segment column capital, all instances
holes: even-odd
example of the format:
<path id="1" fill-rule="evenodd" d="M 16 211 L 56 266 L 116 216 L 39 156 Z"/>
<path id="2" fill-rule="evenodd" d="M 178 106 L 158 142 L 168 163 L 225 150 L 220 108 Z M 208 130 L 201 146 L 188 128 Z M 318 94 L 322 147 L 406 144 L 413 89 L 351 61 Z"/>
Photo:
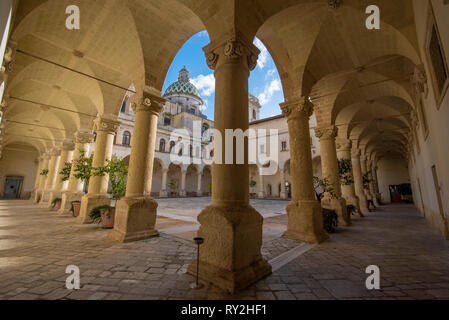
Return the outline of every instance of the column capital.
<path id="1" fill-rule="evenodd" d="M 44 153 L 42 157 L 43 157 L 44 160 L 50 160 L 51 157 L 50 152 L 45 152 L 47 153 Z"/>
<path id="2" fill-rule="evenodd" d="M 88 131 L 78 131 L 75 135 L 75 142 L 81 144 L 85 144 L 93 142 L 94 137 L 93 133 L 92 133 Z"/>
<path id="3" fill-rule="evenodd" d="M 120 125 L 120 122 L 118 121 L 116 116 L 108 115 L 103 115 L 98 117 L 94 120 L 95 131 L 96 130 L 97 132 L 101 131 L 105 132 L 109 134 L 116 134 L 118 129 Z"/>
<path id="4" fill-rule="evenodd" d="M 242 59 L 246 59 L 247 64 L 250 71 L 256 67 L 258 58 L 260 51 L 256 46 L 245 39 L 240 35 L 235 35 L 212 42 L 203 48 L 209 68 L 215 70 L 220 59 L 224 63 L 233 63 L 238 62 Z"/>
<path id="5" fill-rule="evenodd" d="M 348 139 L 337 139 L 336 142 L 336 149 L 339 151 L 351 151 L 352 145 L 352 141 Z"/>
<path id="6" fill-rule="evenodd" d="M 51 149 L 50 154 L 53 157 L 57 157 L 61 155 L 61 149 L 57 147 L 55 147 Z"/>
<path id="7" fill-rule="evenodd" d="M 330 125 L 332 126 L 315 128 L 315 136 L 321 140 L 326 140 L 335 139 L 338 134 L 338 128 L 334 125 Z"/>
<path id="8" fill-rule="evenodd" d="M 328 2 L 329 8 L 335 10 L 339 8 L 341 4 L 341 0 L 328 0 Z"/>
<path id="9" fill-rule="evenodd" d="M 354 147 L 351 151 L 351 154 L 352 158 L 359 158 L 361 154 L 361 153 L 360 149 L 354 149 Z"/>
<path id="10" fill-rule="evenodd" d="M 297 116 L 302 114 L 308 118 L 313 114 L 314 105 L 309 101 L 308 97 L 303 96 L 301 97 L 293 100 L 293 99 L 280 104 L 280 106 L 282 110 L 283 115 L 288 118 Z"/>
<path id="11" fill-rule="evenodd" d="M 140 112 L 150 112 L 157 116 L 161 113 L 164 107 L 166 100 L 157 93 L 156 90 L 148 87 L 144 88 L 144 89 L 141 101 L 137 103 L 133 103 L 131 107 L 136 114 Z"/>
<path id="12" fill-rule="evenodd" d="M 64 140 L 61 144 L 61 149 L 64 151 L 70 151 L 74 150 L 75 146 L 74 147 L 74 142 L 71 140 Z"/>

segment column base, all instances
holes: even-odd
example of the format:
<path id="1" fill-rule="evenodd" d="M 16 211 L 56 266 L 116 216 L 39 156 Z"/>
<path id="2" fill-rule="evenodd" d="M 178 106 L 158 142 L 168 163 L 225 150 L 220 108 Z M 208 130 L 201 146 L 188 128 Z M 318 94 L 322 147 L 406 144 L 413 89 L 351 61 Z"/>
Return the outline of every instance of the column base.
<path id="1" fill-rule="evenodd" d="M 359 204 L 361 213 L 364 214 L 369 212 L 368 205 L 368 201 L 365 195 L 366 194 L 361 194 L 363 195 L 357 195 L 359 200 Z"/>
<path id="2" fill-rule="evenodd" d="M 81 204 L 80 213 L 75 223 L 82 224 L 88 224 L 92 222 L 89 216 L 91 210 L 99 206 L 110 205 L 111 199 L 109 195 L 99 194 L 85 194 L 81 199 Z"/>
<path id="3" fill-rule="evenodd" d="M 321 204 L 322 207 L 328 209 L 335 210 L 338 215 L 339 225 L 346 226 L 351 226 L 352 224 L 350 215 L 348 214 L 346 200 L 342 198 L 338 199 L 335 199 L 327 198 L 326 197 L 322 199 Z"/>
<path id="4" fill-rule="evenodd" d="M 51 192 L 53 191 L 49 190 L 43 190 L 41 194 L 41 198 L 39 202 L 41 204 L 47 203 L 49 201 Z"/>
<path id="5" fill-rule="evenodd" d="M 186 197 L 186 191 L 184 190 L 180 190 L 179 193 L 179 197 Z"/>
<path id="6" fill-rule="evenodd" d="M 162 198 L 167 198 L 168 196 L 168 194 L 166 190 L 161 190 L 159 194 L 159 197 Z"/>
<path id="7" fill-rule="evenodd" d="M 58 210 L 57 214 L 61 215 L 70 213 L 71 207 L 71 202 L 76 201 L 81 201 L 81 197 L 85 194 L 81 192 L 69 192 L 67 191 L 62 194 L 61 208 Z"/>
<path id="8" fill-rule="evenodd" d="M 287 195 L 286 192 L 281 192 L 280 194 L 280 198 L 283 199 L 287 199 Z"/>
<path id="9" fill-rule="evenodd" d="M 50 194 L 48 203 L 47 208 L 51 209 L 52 207 L 52 202 L 56 199 L 61 198 L 62 200 L 62 192 L 58 192 L 52 191 Z"/>
<path id="10" fill-rule="evenodd" d="M 329 239 L 329 235 L 323 230 L 323 213 L 320 204 L 316 201 L 299 201 L 295 202 L 291 201 L 287 206 L 287 230 L 283 235 L 283 237 L 309 243 L 321 243 Z"/>
<path id="11" fill-rule="evenodd" d="M 260 199 L 264 199 L 265 197 L 265 192 L 259 192 L 258 195 L 259 200 Z"/>
<path id="12" fill-rule="evenodd" d="M 255 209 L 248 205 L 241 205 L 237 204 L 233 206 L 217 206 L 213 205 L 205 208 L 197 218 L 201 225 L 197 235 L 205 239 L 204 243 L 200 248 L 200 259 L 199 278 L 215 285 L 231 293 L 244 289 L 259 280 L 271 274 L 272 270 L 271 265 L 261 256 L 263 218 Z M 189 265 L 187 272 L 196 276 L 196 260 Z"/>
<path id="13" fill-rule="evenodd" d="M 158 204 L 152 197 L 125 197 L 118 201 L 116 205 L 116 211 L 114 229 L 109 233 L 108 238 L 115 241 L 124 242 L 130 242 L 142 240 L 157 236 L 159 235 L 158 231 L 154 229 L 156 221 L 157 210 Z"/>
<path id="14" fill-rule="evenodd" d="M 36 190 L 34 194 L 34 198 L 33 201 L 36 205 L 37 204 L 41 201 L 40 200 L 42 192 L 42 190 Z"/>

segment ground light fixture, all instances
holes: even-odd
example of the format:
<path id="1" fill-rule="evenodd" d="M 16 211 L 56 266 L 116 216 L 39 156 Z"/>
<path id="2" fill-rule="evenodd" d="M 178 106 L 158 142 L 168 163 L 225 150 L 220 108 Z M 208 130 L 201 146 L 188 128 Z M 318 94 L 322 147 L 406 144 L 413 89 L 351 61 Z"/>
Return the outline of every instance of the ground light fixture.
<path id="1" fill-rule="evenodd" d="M 199 283 L 199 272 L 200 254 L 200 247 L 204 242 L 204 238 L 199 237 L 195 237 L 193 240 L 197 245 L 197 256 L 196 275 L 196 281 L 190 285 L 191 289 L 197 290 L 203 288 L 203 285 Z"/>

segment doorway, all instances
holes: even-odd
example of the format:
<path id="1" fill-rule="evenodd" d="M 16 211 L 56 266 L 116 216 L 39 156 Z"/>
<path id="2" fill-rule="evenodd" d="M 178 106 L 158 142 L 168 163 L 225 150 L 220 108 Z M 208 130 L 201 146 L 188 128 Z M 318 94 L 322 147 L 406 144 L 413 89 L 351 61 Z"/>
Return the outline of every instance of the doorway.
<path id="1" fill-rule="evenodd" d="M 3 197 L 5 199 L 19 199 L 20 197 L 23 181 L 23 177 L 6 177 L 5 186 Z"/>

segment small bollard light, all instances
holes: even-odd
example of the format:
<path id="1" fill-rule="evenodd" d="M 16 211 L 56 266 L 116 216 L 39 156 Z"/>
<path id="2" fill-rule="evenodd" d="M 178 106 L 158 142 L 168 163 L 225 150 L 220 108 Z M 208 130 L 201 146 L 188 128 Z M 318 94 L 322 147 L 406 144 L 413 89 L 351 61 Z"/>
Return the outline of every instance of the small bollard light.
<path id="1" fill-rule="evenodd" d="M 193 239 L 197 245 L 197 257 L 196 276 L 196 282 L 190 285 L 191 289 L 197 290 L 202 288 L 203 287 L 199 282 L 199 270 L 200 252 L 200 245 L 204 243 L 204 238 L 198 237 L 197 237 Z"/>

